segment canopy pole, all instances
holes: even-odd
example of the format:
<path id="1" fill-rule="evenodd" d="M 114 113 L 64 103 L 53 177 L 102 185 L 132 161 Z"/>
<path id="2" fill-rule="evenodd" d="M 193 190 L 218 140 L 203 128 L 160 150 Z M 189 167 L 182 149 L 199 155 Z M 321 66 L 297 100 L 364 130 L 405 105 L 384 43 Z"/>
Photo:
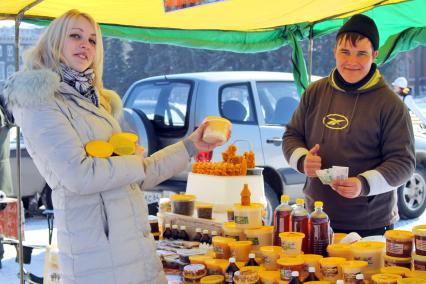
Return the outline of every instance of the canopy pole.
<path id="1" fill-rule="evenodd" d="M 313 36 L 313 28 L 314 24 L 311 24 L 310 27 L 309 36 L 308 55 L 308 75 L 309 85 L 312 81 L 312 77 L 313 59 L 313 43 L 314 45 Z"/>
<path id="2" fill-rule="evenodd" d="M 24 284 L 24 278 L 23 255 L 23 251 L 22 234 L 23 230 L 22 221 L 22 203 L 21 180 L 21 157 L 20 134 L 20 127 L 16 126 L 16 145 L 17 179 L 17 197 L 18 219 L 18 253 L 20 277 L 20 284 Z M 15 18 L 15 72 L 19 71 L 19 65 L 20 54 L 19 50 L 20 36 L 20 24 L 23 18 L 25 12 L 30 9 L 34 6 L 40 3 L 45 0 L 36 0 L 22 9 L 18 12 Z"/>

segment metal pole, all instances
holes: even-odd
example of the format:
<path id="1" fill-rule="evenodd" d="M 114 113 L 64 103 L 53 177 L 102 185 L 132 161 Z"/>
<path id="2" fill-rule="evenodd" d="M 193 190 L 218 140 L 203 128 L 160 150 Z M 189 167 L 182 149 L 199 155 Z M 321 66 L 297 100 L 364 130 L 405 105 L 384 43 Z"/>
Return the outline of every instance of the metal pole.
<path id="1" fill-rule="evenodd" d="M 312 81 L 312 77 L 313 59 L 313 24 L 311 24 L 310 27 L 309 37 L 308 54 L 308 75 L 309 83 L 313 82 Z"/>

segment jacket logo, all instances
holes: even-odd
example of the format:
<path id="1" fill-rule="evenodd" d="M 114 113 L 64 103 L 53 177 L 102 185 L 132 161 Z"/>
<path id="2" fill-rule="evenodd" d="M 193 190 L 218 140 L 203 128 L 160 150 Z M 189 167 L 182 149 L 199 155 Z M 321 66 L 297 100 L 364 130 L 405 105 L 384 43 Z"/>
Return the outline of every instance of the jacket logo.
<path id="1" fill-rule="evenodd" d="M 323 123 L 325 126 L 326 127 L 330 129 L 339 130 L 345 129 L 348 125 L 348 120 L 345 116 L 338 114 L 327 114 L 323 119 Z"/>

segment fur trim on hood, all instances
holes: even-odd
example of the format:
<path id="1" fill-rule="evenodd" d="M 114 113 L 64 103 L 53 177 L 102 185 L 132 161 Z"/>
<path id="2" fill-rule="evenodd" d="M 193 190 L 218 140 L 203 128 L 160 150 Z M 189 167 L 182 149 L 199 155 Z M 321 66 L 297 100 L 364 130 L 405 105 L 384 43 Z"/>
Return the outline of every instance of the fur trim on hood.
<path id="1" fill-rule="evenodd" d="M 53 96 L 60 90 L 60 76 L 56 73 L 49 69 L 41 69 L 39 70 L 33 70 L 16 72 L 6 81 L 3 92 L 6 104 L 10 107 L 15 105 L 21 107 L 26 107 L 39 104 Z M 106 100 L 110 104 L 110 110 L 105 107 L 114 117 L 119 118 L 122 112 L 122 105 L 121 98 L 113 91 L 107 90 L 103 90 L 102 93 Z"/>

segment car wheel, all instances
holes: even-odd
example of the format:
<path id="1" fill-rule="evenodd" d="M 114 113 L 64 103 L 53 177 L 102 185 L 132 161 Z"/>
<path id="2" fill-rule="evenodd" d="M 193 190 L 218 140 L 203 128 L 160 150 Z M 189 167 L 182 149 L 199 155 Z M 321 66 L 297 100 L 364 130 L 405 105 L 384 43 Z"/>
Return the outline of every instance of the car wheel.
<path id="1" fill-rule="evenodd" d="M 426 172 L 425 168 L 421 165 L 417 165 L 417 166 L 412 176 L 406 183 L 406 184 L 398 188 L 398 208 L 401 219 L 407 219 L 416 218 L 420 216 L 425 210 L 426 206 Z"/>
<path id="2" fill-rule="evenodd" d="M 272 225 L 273 223 L 274 209 L 279 205 L 278 198 L 272 187 L 267 183 L 264 183 L 265 192 L 267 204 L 265 220 L 265 225 Z"/>
<path id="3" fill-rule="evenodd" d="M 51 195 L 52 191 L 50 187 L 46 184 L 44 187 L 42 192 L 41 195 L 42 204 L 44 205 L 45 209 L 49 210 L 53 210 L 53 205 Z"/>

